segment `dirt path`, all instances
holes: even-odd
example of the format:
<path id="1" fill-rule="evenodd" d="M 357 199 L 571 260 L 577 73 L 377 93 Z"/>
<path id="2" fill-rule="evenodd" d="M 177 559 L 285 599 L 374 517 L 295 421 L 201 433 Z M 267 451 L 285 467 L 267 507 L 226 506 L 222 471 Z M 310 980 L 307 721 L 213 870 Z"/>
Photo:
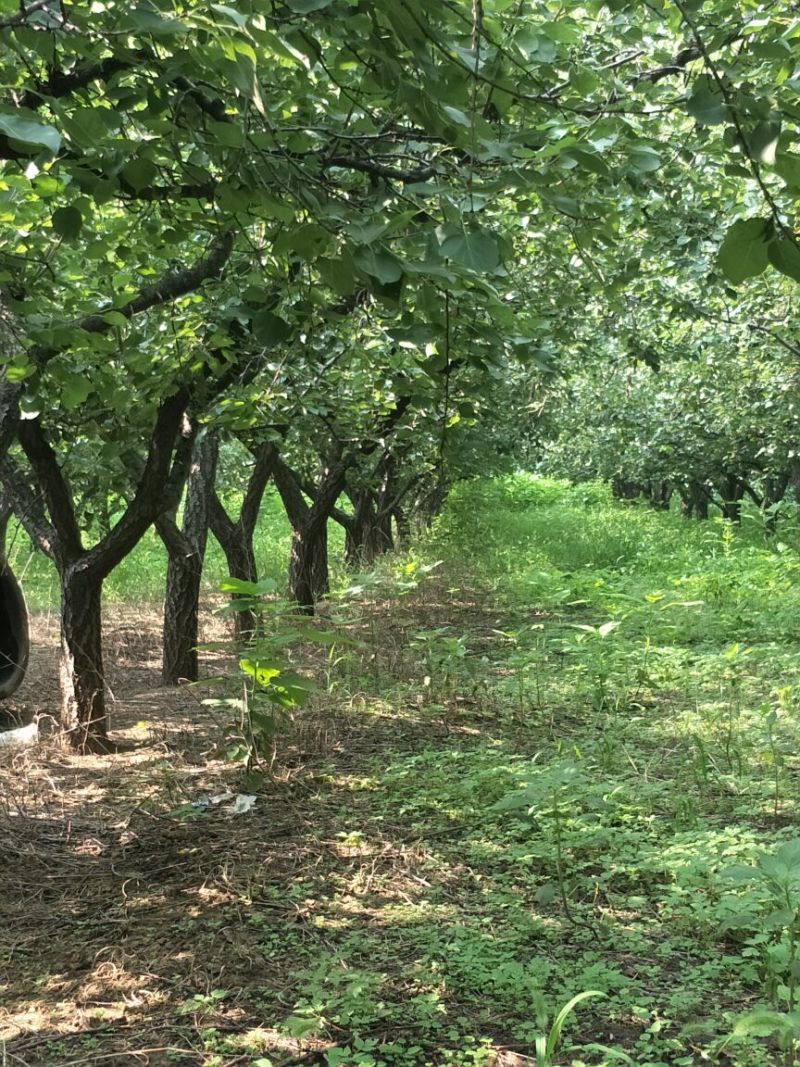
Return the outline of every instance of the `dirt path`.
<path id="1" fill-rule="evenodd" d="M 0 755 L 0 1045 L 9 1065 L 170 1064 L 247 1065 L 268 1054 L 273 1064 L 308 1063 L 332 1043 L 307 1034 L 300 1041 L 274 1025 L 292 1012 L 293 954 L 326 949 L 325 923 L 341 921 L 342 899 L 329 903 L 333 918 L 314 920 L 336 884 L 348 885 L 347 898 L 367 929 L 381 917 L 373 898 L 403 908 L 427 891 L 431 860 L 405 826 L 380 823 L 380 842 L 368 848 L 341 832 L 350 809 L 357 824 L 368 818 L 368 801 L 352 786 L 387 752 L 413 754 L 437 742 L 470 744 L 476 728 L 431 721 L 411 705 L 399 718 L 390 707 L 368 707 L 354 679 L 336 698 L 322 698 L 292 726 L 282 743 L 275 779 L 265 785 L 252 812 L 236 819 L 224 805 L 200 812 L 190 806 L 197 798 L 235 789 L 238 770 L 214 754 L 222 732 L 220 715 L 201 704 L 209 688 L 159 689 L 159 619 L 154 615 L 118 612 L 107 642 L 113 737 L 130 745 L 130 751 L 107 757 L 74 757 L 49 743 Z M 57 695 L 55 620 L 35 619 L 31 670 L 16 703 L 23 711 L 54 714 Z M 411 617 L 395 611 L 381 636 L 383 663 L 373 667 L 390 675 Z M 489 641 L 496 620 L 487 608 L 463 605 L 464 620 Z M 427 626 L 447 624 L 453 605 L 425 604 Z M 205 640 L 220 636 L 218 623 L 211 622 Z"/>

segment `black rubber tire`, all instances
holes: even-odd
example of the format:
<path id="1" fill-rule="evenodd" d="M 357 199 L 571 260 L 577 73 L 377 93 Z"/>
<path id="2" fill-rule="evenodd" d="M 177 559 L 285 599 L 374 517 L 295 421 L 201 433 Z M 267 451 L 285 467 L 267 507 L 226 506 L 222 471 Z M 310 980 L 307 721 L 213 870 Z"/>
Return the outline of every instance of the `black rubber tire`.
<path id="1" fill-rule="evenodd" d="M 0 555 L 0 699 L 6 699 L 16 692 L 24 680 L 28 664 L 30 646 L 28 613 L 23 593 L 19 584 L 5 559 Z"/>

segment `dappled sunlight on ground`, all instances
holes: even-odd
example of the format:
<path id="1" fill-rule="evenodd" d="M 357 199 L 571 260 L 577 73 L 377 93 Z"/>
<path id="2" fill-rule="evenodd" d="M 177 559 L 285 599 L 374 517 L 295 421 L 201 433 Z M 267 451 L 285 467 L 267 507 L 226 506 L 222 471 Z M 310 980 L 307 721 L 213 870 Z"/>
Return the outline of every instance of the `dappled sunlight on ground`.
<path id="1" fill-rule="evenodd" d="M 585 1003 L 569 1022 L 570 1044 L 616 1043 L 646 1063 L 704 1054 L 737 1010 L 758 998 L 759 969 L 740 955 L 743 940 L 719 932 L 732 907 L 718 872 L 769 845 L 795 809 L 794 754 L 786 750 L 778 783 L 761 773 L 764 748 L 757 711 L 765 686 L 758 668 L 732 669 L 723 649 L 650 642 L 645 659 L 638 631 L 608 640 L 596 629 L 605 617 L 597 608 L 506 606 L 460 579 L 451 600 L 447 576 L 437 574 L 410 595 L 370 594 L 354 605 L 326 604 L 323 623 L 347 636 L 334 647 L 304 646 L 297 655 L 320 686 L 310 705 L 286 717 L 269 774 L 244 785 L 241 768 L 220 757 L 226 713 L 202 703 L 215 686 L 160 687 L 158 614 L 115 610 L 107 639 L 113 737 L 126 743 L 115 755 L 76 757 L 50 741 L 0 754 L 0 923 L 6 931 L 0 987 L 0 1037 L 11 1064 L 52 1067 L 114 1063 L 248 1067 L 267 1056 L 274 1066 L 352 1062 L 380 1048 L 381 1064 L 530 1067 L 542 1017 L 584 990 L 602 990 L 605 1000 Z M 18 704 L 39 711 L 57 707 L 53 620 L 36 620 L 33 667 Z M 236 668 L 220 644 L 224 625 L 214 616 L 206 630 L 205 674 Z M 252 811 L 235 817 L 228 802 L 205 807 L 205 798 L 241 791 L 257 795 Z M 766 1067 L 768 1060 L 733 1054 L 728 1067 Z M 717 674 L 703 675 L 690 664 L 717 663 Z M 699 1027 L 697 1039 L 680 1031 L 687 1020 Z"/>

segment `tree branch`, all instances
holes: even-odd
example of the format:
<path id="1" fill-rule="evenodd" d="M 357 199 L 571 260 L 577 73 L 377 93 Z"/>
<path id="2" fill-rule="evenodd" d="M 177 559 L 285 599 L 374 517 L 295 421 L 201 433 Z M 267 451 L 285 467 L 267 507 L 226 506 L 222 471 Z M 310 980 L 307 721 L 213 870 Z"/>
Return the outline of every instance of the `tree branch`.
<path id="1" fill-rule="evenodd" d="M 47 519 L 41 496 L 34 491 L 14 462 L 7 455 L 0 466 L 0 479 L 11 500 L 15 514 L 33 543 L 49 558 L 54 560 L 58 551 L 58 536 L 53 526 Z"/>
<path id="2" fill-rule="evenodd" d="M 165 499 L 165 488 L 169 488 L 172 474 L 175 470 L 173 455 L 176 437 L 181 430 L 188 398 L 188 390 L 182 389 L 162 403 L 157 414 L 145 465 L 134 496 L 122 516 L 109 533 L 86 554 L 86 566 L 103 578 L 136 546 L 148 527 L 169 507 L 170 500 Z M 191 456 L 190 429 L 185 422 L 178 448 L 174 450 L 176 460 L 187 451 Z"/>
<path id="3" fill-rule="evenodd" d="M 58 535 L 53 545 L 53 557 L 60 572 L 79 558 L 84 551 L 72 496 L 54 450 L 45 437 L 39 417 L 19 421 L 18 438 L 41 490 L 51 525 Z"/>
<path id="4" fill-rule="evenodd" d="M 203 282 L 219 276 L 231 254 L 235 238 L 233 232 L 227 231 L 216 239 L 209 254 L 191 267 L 167 273 L 155 284 L 142 289 L 136 297 L 120 308 L 108 308 L 120 313 L 129 319 L 135 315 L 178 298 L 194 290 Z M 89 333 L 106 333 L 112 328 L 102 312 L 86 316 L 76 324 L 77 328 Z M 58 353 L 57 350 L 40 350 L 39 358 L 45 357 L 45 361 Z"/>

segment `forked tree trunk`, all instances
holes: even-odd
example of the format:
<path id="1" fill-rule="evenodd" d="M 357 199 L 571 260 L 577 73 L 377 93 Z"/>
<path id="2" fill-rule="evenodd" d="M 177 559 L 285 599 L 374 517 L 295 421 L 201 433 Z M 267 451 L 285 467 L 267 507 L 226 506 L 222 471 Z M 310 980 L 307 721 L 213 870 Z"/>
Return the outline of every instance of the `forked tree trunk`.
<path id="1" fill-rule="evenodd" d="M 168 562 L 163 631 L 162 685 L 173 686 L 183 681 L 197 681 L 199 674 L 198 650 L 199 632 L 199 602 L 208 530 L 209 500 L 214 484 L 219 443 L 214 436 L 204 435 L 195 442 L 191 468 L 188 476 L 182 528 L 178 527 L 173 513 L 159 516 L 156 526 L 168 553 Z"/>
<path id="2" fill-rule="evenodd" d="M 353 515 L 347 516 L 337 511 L 336 518 L 345 528 L 345 561 L 348 567 L 361 569 L 370 567 L 379 555 L 391 546 L 385 542 L 384 526 L 378 511 L 378 502 L 374 493 L 368 489 L 357 493 L 352 491 L 349 495 L 354 507 Z"/>
<path id="3" fill-rule="evenodd" d="M 62 721 L 69 743 L 80 752 L 108 750 L 102 655 L 101 608 L 103 579 L 130 553 L 159 514 L 168 507 L 179 468 L 183 468 L 189 450 L 181 448 L 180 426 L 191 394 L 185 387 L 175 387 L 176 391 L 159 405 L 151 435 L 146 460 L 138 475 L 136 492 L 118 521 L 92 549 L 84 548 L 71 491 L 55 452 L 44 433 L 39 417 L 17 422 L 19 387 L 0 382 L 0 460 L 4 460 L 15 431 L 30 464 L 34 482 L 22 477 L 13 464 L 3 464 L 2 477 L 16 511 L 35 543 L 53 560 L 59 572 L 62 594 Z M 204 281 L 220 275 L 232 251 L 236 235 L 228 229 L 215 240 L 210 253 L 190 267 L 169 272 L 128 305 L 131 314 L 174 299 L 197 288 Z M 106 331 L 107 325 L 91 314 L 80 324 L 95 333 Z"/>
<path id="4" fill-rule="evenodd" d="M 686 518 L 695 517 L 702 520 L 707 520 L 709 499 L 708 493 L 704 486 L 698 482 L 691 481 L 679 488 L 681 499 L 681 514 Z"/>
<path id="5" fill-rule="evenodd" d="M 102 583 L 110 571 L 132 550 L 160 511 L 167 507 L 176 485 L 181 484 L 189 454 L 188 440 L 179 433 L 187 398 L 182 390 L 161 404 L 155 421 L 147 457 L 136 492 L 119 521 L 93 549 L 84 549 L 69 485 L 63 475 L 56 453 L 47 441 L 38 419 L 21 422 L 18 436 L 36 479 L 36 490 L 8 458 L 0 469 L 4 485 L 24 526 L 36 545 L 54 561 L 61 582 L 61 723 L 68 745 L 80 752 L 101 752 L 114 750 L 107 731 L 102 648 Z"/>
<path id="6" fill-rule="evenodd" d="M 329 590 L 328 541 L 326 523 L 315 527 L 308 523 L 293 526 L 292 541 L 289 566 L 289 595 L 304 614 L 313 614 L 315 605 Z"/>
<path id="7" fill-rule="evenodd" d="M 292 542 L 288 572 L 288 594 L 304 614 L 313 614 L 317 603 L 329 590 L 327 522 L 344 487 L 347 465 L 337 458 L 325 472 L 310 504 L 306 500 L 295 472 L 278 458 L 274 468 L 274 478 L 292 529 Z"/>
<path id="8" fill-rule="evenodd" d="M 727 520 L 738 524 L 741 520 L 741 504 L 745 491 L 745 487 L 742 481 L 734 475 L 728 475 L 719 487 L 721 502 L 722 515 Z"/>
<path id="9" fill-rule="evenodd" d="M 210 528 L 225 555 L 229 577 L 253 583 L 258 582 L 258 576 L 254 545 L 254 539 L 261 503 L 277 457 L 277 448 L 270 442 L 253 448 L 254 463 L 248 482 L 238 519 L 232 521 L 216 492 L 212 491 L 209 501 Z M 252 640 L 258 629 L 259 620 L 257 612 L 250 607 L 240 608 L 243 598 L 233 594 L 230 599 L 235 608 L 233 615 L 235 640 L 246 643 Z"/>
<path id="10" fill-rule="evenodd" d="M 661 480 L 658 480 L 648 483 L 648 493 L 650 504 L 655 508 L 661 510 L 669 510 L 673 489 L 669 482 Z"/>
<path id="11" fill-rule="evenodd" d="M 112 749 L 108 739 L 102 647 L 102 577 L 82 566 L 79 561 L 65 569 L 61 576 L 61 652 L 60 657 L 61 725 L 70 746 L 82 752 L 106 752 Z"/>

